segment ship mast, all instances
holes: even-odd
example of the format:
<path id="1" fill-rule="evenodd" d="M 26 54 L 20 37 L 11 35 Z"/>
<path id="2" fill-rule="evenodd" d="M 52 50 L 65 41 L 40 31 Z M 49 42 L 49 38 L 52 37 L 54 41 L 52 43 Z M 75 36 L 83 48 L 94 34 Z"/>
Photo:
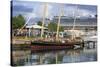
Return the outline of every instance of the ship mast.
<path id="1" fill-rule="evenodd" d="M 44 27 L 45 19 L 47 11 L 47 3 L 45 3 L 43 13 L 43 17 L 42 24 L 41 35 L 41 40 L 43 37 L 44 31 Z"/>
<path id="2" fill-rule="evenodd" d="M 75 26 L 77 17 L 75 13 L 77 13 L 78 9 L 78 6 L 76 6 L 76 10 L 74 11 L 73 12 L 74 22 L 73 23 L 72 32 L 76 32 L 73 30 L 75 30 Z M 77 35 L 75 34 L 73 35 L 72 33 L 72 39 L 75 39 L 73 38 Z"/>
<path id="3" fill-rule="evenodd" d="M 61 17 L 63 14 L 63 9 L 62 8 L 64 7 L 62 7 L 59 9 L 60 13 L 58 19 L 57 30 L 56 34 L 56 38 L 57 42 L 59 38 L 59 31 L 60 27 Z"/>
<path id="4" fill-rule="evenodd" d="M 77 12 L 78 8 L 78 6 L 76 6 L 76 10 L 74 11 L 73 12 L 74 21 L 72 30 L 76 29 L 75 28 L 75 24 L 77 23 L 75 23 L 77 18 L 75 13 Z"/>

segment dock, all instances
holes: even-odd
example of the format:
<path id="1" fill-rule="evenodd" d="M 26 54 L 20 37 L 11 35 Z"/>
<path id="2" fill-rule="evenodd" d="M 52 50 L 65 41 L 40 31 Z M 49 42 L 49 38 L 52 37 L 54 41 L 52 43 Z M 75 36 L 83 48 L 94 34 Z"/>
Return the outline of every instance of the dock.
<path id="1" fill-rule="evenodd" d="M 31 44 L 31 41 L 30 40 L 18 39 L 13 39 L 12 44 Z"/>

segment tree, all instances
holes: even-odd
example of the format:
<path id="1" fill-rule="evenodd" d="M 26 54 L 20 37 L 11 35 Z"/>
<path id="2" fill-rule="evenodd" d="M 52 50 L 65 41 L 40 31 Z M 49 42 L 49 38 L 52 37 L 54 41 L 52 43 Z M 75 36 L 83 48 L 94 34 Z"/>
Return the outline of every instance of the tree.
<path id="1" fill-rule="evenodd" d="M 17 15 L 19 16 L 12 17 L 12 29 L 18 29 L 22 27 L 25 23 L 25 20 L 23 16 L 21 15 Z"/>
<path id="2" fill-rule="evenodd" d="M 61 25 L 59 31 L 64 31 L 64 27 L 62 26 Z"/>
<path id="3" fill-rule="evenodd" d="M 37 25 L 38 25 L 42 26 L 42 22 L 40 21 L 38 21 Z"/>
<path id="4" fill-rule="evenodd" d="M 42 26 L 42 21 L 39 21 L 38 20 L 37 25 Z M 44 24 L 44 27 L 46 27 L 46 24 Z"/>
<path id="5" fill-rule="evenodd" d="M 52 22 L 48 24 L 48 31 L 55 32 L 56 32 L 57 28 L 57 24 Z"/>
<path id="6" fill-rule="evenodd" d="M 48 24 L 48 31 L 55 32 L 57 31 L 57 24 L 53 22 L 52 22 Z M 59 28 L 59 31 L 64 31 L 64 29 L 61 25 Z"/>

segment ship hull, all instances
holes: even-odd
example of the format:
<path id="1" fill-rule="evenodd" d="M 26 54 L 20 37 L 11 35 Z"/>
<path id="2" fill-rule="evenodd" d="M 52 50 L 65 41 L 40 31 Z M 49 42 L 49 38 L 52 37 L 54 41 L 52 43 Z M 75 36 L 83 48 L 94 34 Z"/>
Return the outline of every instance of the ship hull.
<path id="1" fill-rule="evenodd" d="M 46 50 L 55 50 L 68 49 L 73 49 L 74 47 L 74 43 L 62 43 L 50 42 L 32 42 L 31 44 L 31 48 L 33 51 L 37 50 L 35 51 Z"/>

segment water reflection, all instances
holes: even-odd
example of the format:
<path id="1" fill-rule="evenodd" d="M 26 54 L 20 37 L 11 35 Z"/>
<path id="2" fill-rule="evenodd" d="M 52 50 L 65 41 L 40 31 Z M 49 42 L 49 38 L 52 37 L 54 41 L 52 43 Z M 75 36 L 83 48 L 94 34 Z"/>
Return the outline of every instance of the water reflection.
<path id="1" fill-rule="evenodd" d="M 96 52 L 92 52 L 93 50 L 92 48 L 91 50 L 89 49 L 90 52 L 89 53 L 87 49 L 87 51 L 85 50 L 86 51 L 82 50 L 69 51 L 63 56 L 63 60 L 62 63 L 68 63 L 79 62 L 92 61 L 96 61 L 97 60 L 96 57 Z"/>
<path id="2" fill-rule="evenodd" d="M 18 64 L 18 66 L 23 65 L 30 63 L 31 55 L 30 53 L 32 52 L 29 50 L 13 50 L 12 53 L 12 64 L 13 66 L 17 66 Z"/>
<path id="3" fill-rule="evenodd" d="M 80 62 L 91 61 L 96 61 L 97 59 L 97 52 L 96 48 L 94 49 L 90 49 L 84 48 L 86 49 L 79 49 L 73 50 L 75 49 L 71 50 L 73 49 L 67 50 L 53 51 L 39 52 L 32 52 L 29 50 L 24 51 L 26 50 L 14 51 L 13 52 L 13 60 L 15 61 L 13 61 L 15 65 L 32 65 L 47 64 L 51 64 L 66 63 Z"/>

